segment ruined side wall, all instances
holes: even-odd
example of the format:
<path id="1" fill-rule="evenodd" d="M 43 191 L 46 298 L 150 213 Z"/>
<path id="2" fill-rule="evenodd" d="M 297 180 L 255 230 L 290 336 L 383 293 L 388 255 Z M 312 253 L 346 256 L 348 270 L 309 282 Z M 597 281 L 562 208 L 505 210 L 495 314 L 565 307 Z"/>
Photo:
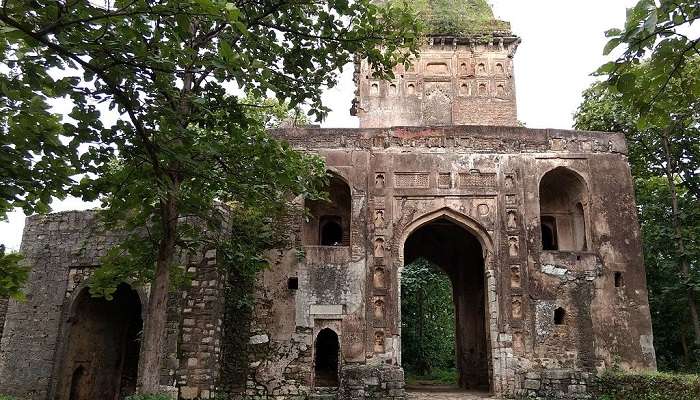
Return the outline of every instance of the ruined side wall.
<path id="1" fill-rule="evenodd" d="M 99 225 L 94 211 L 74 211 L 27 218 L 21 250 L 31 271 L 26 289 L 27 300 L 23 302 L 10 301 L 7 310 L 5 328 L 0 345 L 0 393 L 21 397 L 28 396 L 37 400 L 52 399 L 59 385 L 65 384 L 59 379 L 68 331 L 68 321 L 73 303 L 79 292 L 86 288 L 88 279 L 98 265 L 105 252 L 120 241 L 124 234 L 106 231 Z M 216 276 L 216 255 L 210 252 L 182 262 L 193 275 L 193 286 L 170 296 L 168 304 L 168 316 L 165 358 L 161 374 L 161 382 L 165 390 L 180 394 L 182 398 L 207 397 L 213 393 L 218 367 L 220 332 L 219 282 Z M 137 288 L 141 298 L 144 319 L 148 295 L 146 290 Z"/>
<path id="2" fill-rule="evenodd" d="M 420 56 L 407 70 L 402 65 L 395 68 L 395 79 L 386 81 L 379 80 L 373 77 L 371 67 L 365 59 L 356 66 L 357 97 L 353 109 L 360 121 L 360 127 L 366 128 L 406 126 L 487 125 L 517 126 L 517 116 L 513 57 L 519 42 L 517 37 L 496 37 L 488 41 L 484 40 L 474 41 L 450 38 L 432 38 L 421 48 Z"/>
<path id="3" fill-rule="evenodd" d="M 94 266 L 102 250 L 113 243 L 114 238 L 94 237 L 94 214 L 89 212 L 69 212 L 48 216 L 27 217 L 21 250 L 25 257 L 25 262 L 32 268 L 26 290 L 27 298 L 25 302 L 10 301 L 7 312 L 5 329 L 0 347 L 0 392 L 18 396 L 31 395 L 38 399 L 49 398 L 55 364 L 55 359 L 58 349 L 68 292 L 71 267 Z"/>
<path id="4" fill-rule="evenodd" d="M 5 298 L 0 298 L 0 343 L 1 345 L 5 321 L 5 317 L 8 305 L 9 300 Z"/>

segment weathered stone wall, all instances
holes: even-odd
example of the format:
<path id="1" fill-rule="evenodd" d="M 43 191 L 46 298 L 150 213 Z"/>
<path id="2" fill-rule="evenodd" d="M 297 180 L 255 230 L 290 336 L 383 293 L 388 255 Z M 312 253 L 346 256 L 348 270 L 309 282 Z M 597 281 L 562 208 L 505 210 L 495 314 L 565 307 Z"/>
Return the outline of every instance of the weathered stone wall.
<path id="1" fill-rule="evenodd" d="M 588 372 L 584 372 L 566 369 L 551 369 L 547 370 L 538 370 L 520 374 L 521 381 L 523 382 L 522 389 L 518 391 L 516 398 L 521 399 L 546 400 L 552 399 L 569 400 L 584 400 L 593 398 L 591 387 L 591 379 L 595 376 Z"/>
<path id="2" fill-rule="evenodd" d="M 491 125 L 517 126 L 517 116 L 513 58 L 520 40 L 512 35 L 479 39 L 432 37 L 421 49 L 420 55 L 408 70 L 401 65 L 395 68 L 395 79 L 386 81 L 373 78 L 371 67 L 365 59 L 356 65 L 355 80 L 357 84 L 357 95 L 352 111 L 359 117 L 360 127 L 369 128 L 399 126 Z"/>
<path id="3" fill-rule="evenodd" d="M 8 305 L 9 300 L 5 298 L 0 298 L 0 345 L 2 342 L 2 338 L 4 329 L 5 321 L 5 317 Z"/>
<path id="4" fill-rule="evenodd" d="M 0 346 L 0 392 L 18 396 L 31 396 L 36 400 L 53 399 L 60 388 L 70 383 L 60 378 L 70 333 L 69 324 L 74 302 L 81 292 L 87 289 L 87 280 L 100 262 L 101 257 L 124 237 L 123 233 L 106 231 L 97 220 L 97 214 L 92 211 L 58 213 L 27 218 L 21 250 L 31 271 L 26 290 L 28 299 L 23 302 L 10 301 L 7 310 L 5 328 Z M 172 393 L 181 392 L 181 398 L 212 397 L 218 370 L 221 310 L 219 304 L 219 292 L 221 288 L 216 275 L 216 253 L 209 252 L 205 255 L 182 261 L 186 265 L 190 265 L 194 285 L 169 296 L 166 347 L 166 356 L 161 373 L 163 389 Z M 144 319 L 148 294 L 147 289 L 139 289 Z"/>
<path id="5" fill-rule="evenodd" d="M 348 366 L 343 369 L 341 379 L 341 388 L 338 398 L 342 400 L 365 399 L 400 400 L 405 399 L 405 389 L 403 369 L 393 366 L 380 366 L 376 367 L 358 366 Z"/>
<path id="6" fill-rule="evenodd" d="M 341 334 L 345 367 L 360 368 L 381 365 L 397 365 L 400 359 L 399 272 L 403 264 L 404 241 L 417 227 L 441 217 L 454 220 L 478 237 L 484 247 L 487 301 L 487 329 L 491 391 L 515 396 L 523 390 L 523 374 L 530 371 L 569 370 L 573 373 L 591 373 L 612 365 L 618 356 L 629 369 L 654 368 L 649 312 L 636 216 L 624 139 L 618 134 L 478 126 L 439 128 L 412 128 L 333 130 L 314 129 L 277 131 L 277 135 L 300 149 L 322 155 L 331 169 L 350 184 L 354 198 L 359 200 L 367 231 L 354 227 L 351 236 L 352 255 L 365 253 L 355 261 L 338 248 L 306 247 L 304 262 L 282 262 L 273 271 L 280 286 L 287 276 L 299 275 L 299 289 L 294 298 L 272 295 L 267 297 L 268 321 L 259 321 L 259 332 L 267 332 L 294 301 L 297 326 L 314 315 L 312 310 L 329 305 L 366 309 L 363 317 L 352 319 L 352 324 L 364 327 L 364 340 Z M 581 177 L 586 185 L 585 213 L 587 248 L 579 251 L 543 251 L 539 219 L 539 182 L 544 174 L 560 166 Z M 359 286 L 355 281 L 340 280 L 340 285 L 331 284 L 329 278 L 361 266 L 365 267 L 364 299 L 342 298 L 338 294 Z M 561 386 L 562 379 L 545 378 L 540 384 L 546 391 Z M 625 287 L 614 287 L 612 275 L 623 270 Z M 566 315 L 561 324 L 555 323 L 553 314 L 560 307 Z M 323 285 L 314 285 L 306 274 L 323 276 Z M 346 353 L 347 347 L 357 348 L 350 363 Z M 569 383 L 576 394 L 583 390 L 580 383 Z M 338 312 L 342 327 L 348 326 L 347 317 Z M 292 319 L 287 315 L 285 325 L 293 333 Z M 316 296 L 325 287 L 330 297 Z M 305 369 L 313 380 L 312 365 Z M 361 218 L 353 207 L 353 220 Z"/>

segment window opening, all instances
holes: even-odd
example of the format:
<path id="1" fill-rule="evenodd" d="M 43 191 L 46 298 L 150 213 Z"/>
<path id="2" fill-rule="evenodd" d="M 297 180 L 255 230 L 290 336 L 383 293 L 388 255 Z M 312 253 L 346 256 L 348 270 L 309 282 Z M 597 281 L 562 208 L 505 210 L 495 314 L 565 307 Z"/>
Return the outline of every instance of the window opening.
<path id="1" fill-rule="evenodd" d="M 565 323 L 566 315 L 566 311 L 562 308 L 560 307 L 555 310 L 554 315 L 554 324 L 557 325 L 564 325 Z"/>

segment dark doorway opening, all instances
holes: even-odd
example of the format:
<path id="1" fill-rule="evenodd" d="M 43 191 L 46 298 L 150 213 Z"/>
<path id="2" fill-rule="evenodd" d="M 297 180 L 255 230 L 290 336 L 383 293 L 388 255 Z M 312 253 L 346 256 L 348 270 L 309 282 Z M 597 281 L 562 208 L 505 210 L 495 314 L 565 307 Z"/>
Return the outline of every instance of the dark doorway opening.
<path id="1" fill-rule="evenodd" d="M 558 250 L 557 240 L 556 233 L 556 221 L 554 217 L 548 216 L 542 216 L 541 219 L 542 241 L 543 250 Z"/>
<path id="2" fill-rule="evenodd" d="M 463 389 L 490 391 L 489 370 L 489 354 L 486 315 L 486 299 L 483 252 L 479 240 L 471 233 L 448 218 L 439 218 L 415 230 L 407 239 L 404 246 L 404 261 L 407 266 L 416 260 L 423 259 L 438 267 L 450 280 L 452 287 L 452 300 L 454 307 L 455 331 L 454 348 L 457 385 Z M 402 324 L 402 331 L 413 328 Z"/>
<path id="3" fill-rule="evenodd" d="M 68 323 L 66 349 L 56 398 L 60 400 L 90 400 L 95 399 L 116 400 L 135 394 L 140 346 L 140 335 L 142 328 L 141 304 L 138 294 L 126 284 L 120 284 L 111 300 L 90 297 L 88 289 L 83 289 L 76 300 Z"/>
<path id="4" fill-rule="evenodd" d="M 341 246 L 343 243 L 343 236 L 342 219 L 338 216 L 322 216 L 320 219 L 320 245 L 325 246 Z"/>
<path id="5" fill-rule="evenodd" d="M 319 332 L 316 338 L 314 349 L 315 353 L 314 360 L 315 382 L 315 387 L 338 387 L 338 381 L 339 353 L 340 349 L 338 336 L 332 329 L 326 328 Z"/>
<path id="6" fill-rule="evenodd" d="M 307 219 L 304 225 L 304 245 L 336 246 L 350 246 L 350 228 L 352 201 L 350 186 L 337 175 L 330 173 L 329 185 L 324 190 L 328 192 L 328 198 L 324 200 L 307 200 L 304 206 L 308 209 Z"/>

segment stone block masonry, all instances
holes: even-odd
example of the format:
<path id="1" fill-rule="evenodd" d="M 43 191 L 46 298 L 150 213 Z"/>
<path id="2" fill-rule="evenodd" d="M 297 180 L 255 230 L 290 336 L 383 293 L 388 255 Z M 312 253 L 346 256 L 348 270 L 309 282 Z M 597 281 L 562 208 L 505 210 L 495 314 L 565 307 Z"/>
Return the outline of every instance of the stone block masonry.
<path id="1" fill-rule="evenodd" d="M 0 344 L 2 340 L 2 339 L 5 322 L 5 317 L 8 305 L 8 299 L 6 298 L 0 298 Z"/>

